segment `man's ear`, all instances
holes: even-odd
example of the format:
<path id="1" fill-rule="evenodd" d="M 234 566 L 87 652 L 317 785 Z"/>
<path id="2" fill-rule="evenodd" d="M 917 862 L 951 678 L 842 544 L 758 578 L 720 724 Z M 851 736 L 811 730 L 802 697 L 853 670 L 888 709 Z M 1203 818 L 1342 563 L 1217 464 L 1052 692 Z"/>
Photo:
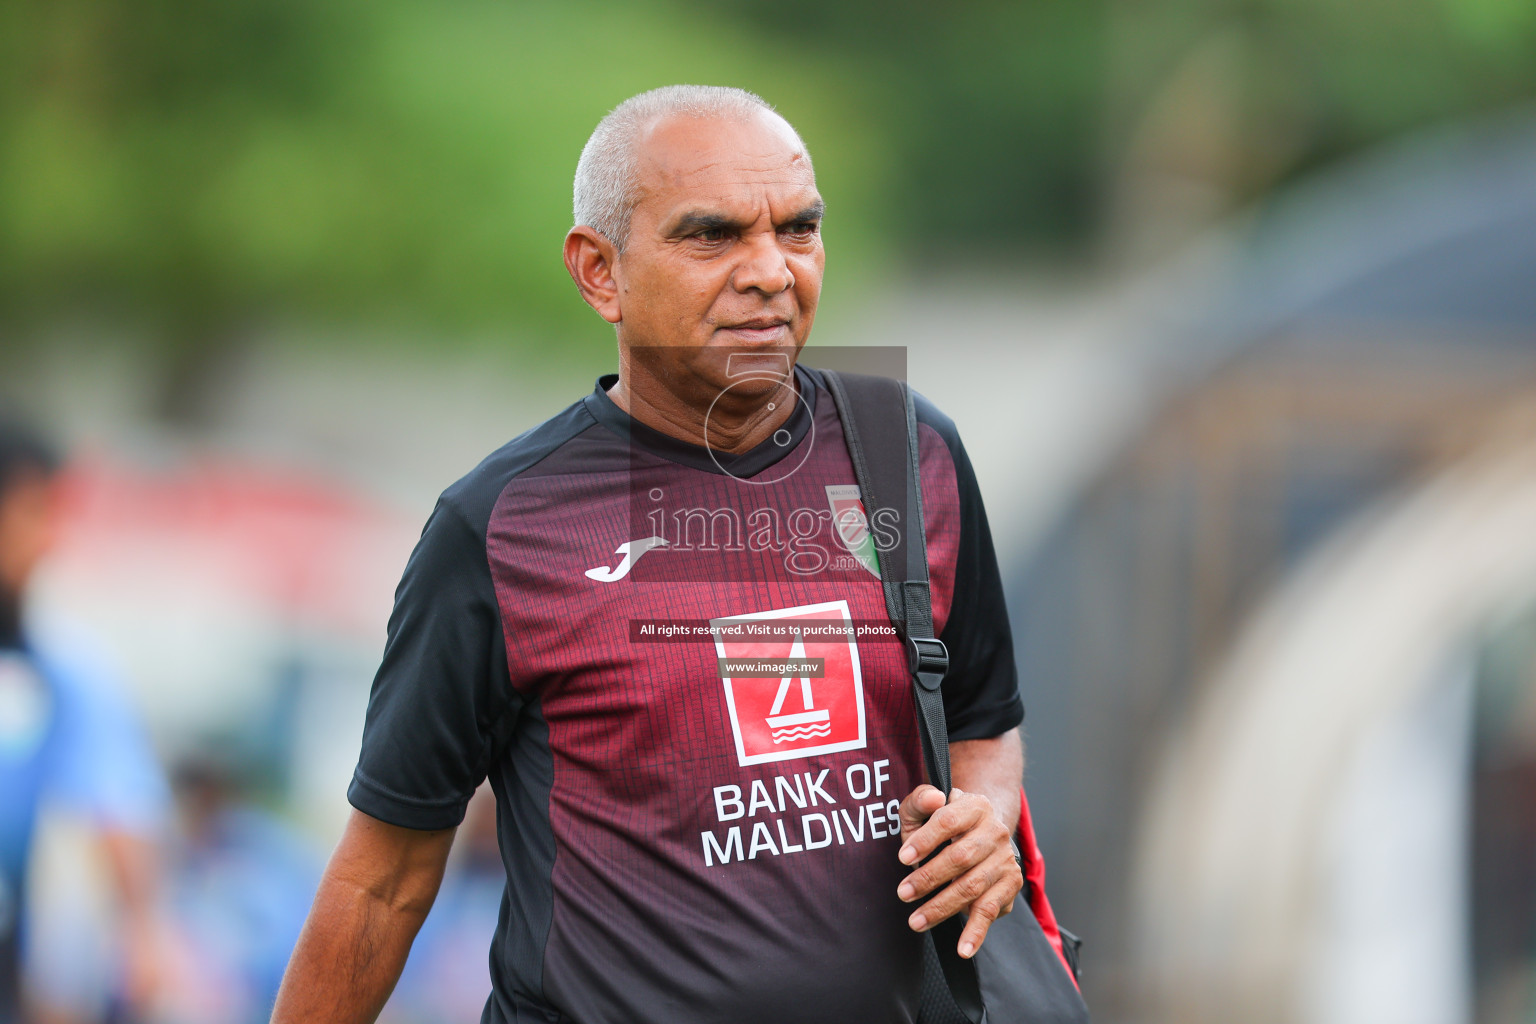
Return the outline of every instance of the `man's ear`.
<path id="1" fill-rule="evenodd" d="M 568 271 L 585 301 L 608 322 L 616 324 L 622 319 L 619 297 L 619 288 L 614 276 L 613 269 L 617 254 L 613 245 L 608 239 L 590 227 L 577 225 L 568 232 L 564 244 L 564 260 Z"/>

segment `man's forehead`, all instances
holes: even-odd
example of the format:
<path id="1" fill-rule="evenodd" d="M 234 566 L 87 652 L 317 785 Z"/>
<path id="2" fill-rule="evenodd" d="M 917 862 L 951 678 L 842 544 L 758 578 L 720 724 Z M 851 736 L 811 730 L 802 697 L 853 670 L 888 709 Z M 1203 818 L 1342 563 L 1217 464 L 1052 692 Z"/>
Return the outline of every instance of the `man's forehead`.
<path id="1" fill-rule="evenodd" d="M 814 174 L 804 147 L 786 122 L 767 111 L 749 119 L 673 115 L 659 120 L 642 134 L 637 150 L 637 185 L 643 197 L 683 200 L 684 195 L 703 201 L 727 199 L 744 189 L 771 186 L 775 192 L 791 191 L 815 198 Z"/>

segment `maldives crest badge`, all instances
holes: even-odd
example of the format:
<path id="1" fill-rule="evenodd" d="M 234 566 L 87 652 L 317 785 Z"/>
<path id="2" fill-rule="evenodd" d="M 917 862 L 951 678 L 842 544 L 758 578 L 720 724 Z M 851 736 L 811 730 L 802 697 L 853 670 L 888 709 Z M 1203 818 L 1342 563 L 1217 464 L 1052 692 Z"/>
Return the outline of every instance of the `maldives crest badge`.
<path id="1" fill-rule="evenodd" d="M 866 747 L 866 722 L 860 663 L 848 602 L 837 601 L 711 619 L 725 700 L 740 765 L 745 766 Z"/>
<path id="2" fill-rule="evenodd" d="M 854 484 L 844 485 L 829 485 L 825 487 L 831 512 L 833 529 L 842 545 L 876 578 L 880 577 L 879 559 L 858 486 Z"/>

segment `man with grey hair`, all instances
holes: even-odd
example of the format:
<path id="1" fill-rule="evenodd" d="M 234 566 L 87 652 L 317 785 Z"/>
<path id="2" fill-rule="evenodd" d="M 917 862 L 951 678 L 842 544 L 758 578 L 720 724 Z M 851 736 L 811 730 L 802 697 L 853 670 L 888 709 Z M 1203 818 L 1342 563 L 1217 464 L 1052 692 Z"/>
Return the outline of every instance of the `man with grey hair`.
<path id="1" fill-rule="evenodd" d="M 564 262 L 583 299 L 616 330 L 619 369 L 566 411 L 504 446 L 443 494 L 403 575 L 349 796 L 354 808 L 284 980 L 273 1021 L 371 1022 L 381 1010 L 433 899 L 467 799 L 488 776 L 497 799 L 499 840 L 508 880 L 491 954 L 492 990 L 481 1021 L 834 1022 L 915 1020 L 925 931 L 962 913 L 965 924 L 947 940 L 971 957 L 1023 886 L 1011 836 L 1020 818 L 1021 712 L 999 575 L 977 484 L 952 422 L 921 400 L 917 412 L 934 627 L 952 655 L 943 690 L 955 785 L 949 797 L 926 783 L 904 649 L 865 638 L 867 626 L 887 624 L 875 524 L 865 517 L 838 410 L 822 373 L 796 364 L 821 297 L 823 204 L 803 141 L 763 100 L 741 90 L 678 85 L 632 97 L 598 124 L 579 161 Z"/>

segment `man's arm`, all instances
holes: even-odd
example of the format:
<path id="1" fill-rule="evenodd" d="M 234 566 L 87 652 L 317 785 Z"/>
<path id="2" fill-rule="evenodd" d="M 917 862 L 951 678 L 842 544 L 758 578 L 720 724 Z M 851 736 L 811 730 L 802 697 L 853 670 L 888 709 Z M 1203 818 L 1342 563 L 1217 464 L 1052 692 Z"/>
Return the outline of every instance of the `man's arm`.
<path id="1" fill-rule="evenodd" d="M 398 979 L 415 936 L 432 905 L 441 882 L 455 830 L 423 831 L 389 825 L 354 809 L 341 840 L 327 866 L 310 913 L 283 978 L 272 1019 L 273 1024 L 369 1024 L 377 1018 Z"/>
<path id="2" fill-rule="evenodd" d="M 946 842 L 950 843 L 933 860 L 912 872 L 898 887 L 898 896 L 909 903 L 936 893 L 909 917 L 909 926 L 921 932 L 963 910 L 970 916 L 958 943 L 961 956 L 971 957 L 982 943 L 993 920 L 1009 912 L 1024 883 L 1011 843 L 1020 814 L 1019 793 L 1023 772 L 1023 744 L 1017 728 L 992 739 L 956 741 L 950 747 L 954 792 L 948 804 L 938 789 L 926 784 L 918 786 L 900 805 L 903 845 L 898 856 L 903 864 L 916 865 Z"/>

